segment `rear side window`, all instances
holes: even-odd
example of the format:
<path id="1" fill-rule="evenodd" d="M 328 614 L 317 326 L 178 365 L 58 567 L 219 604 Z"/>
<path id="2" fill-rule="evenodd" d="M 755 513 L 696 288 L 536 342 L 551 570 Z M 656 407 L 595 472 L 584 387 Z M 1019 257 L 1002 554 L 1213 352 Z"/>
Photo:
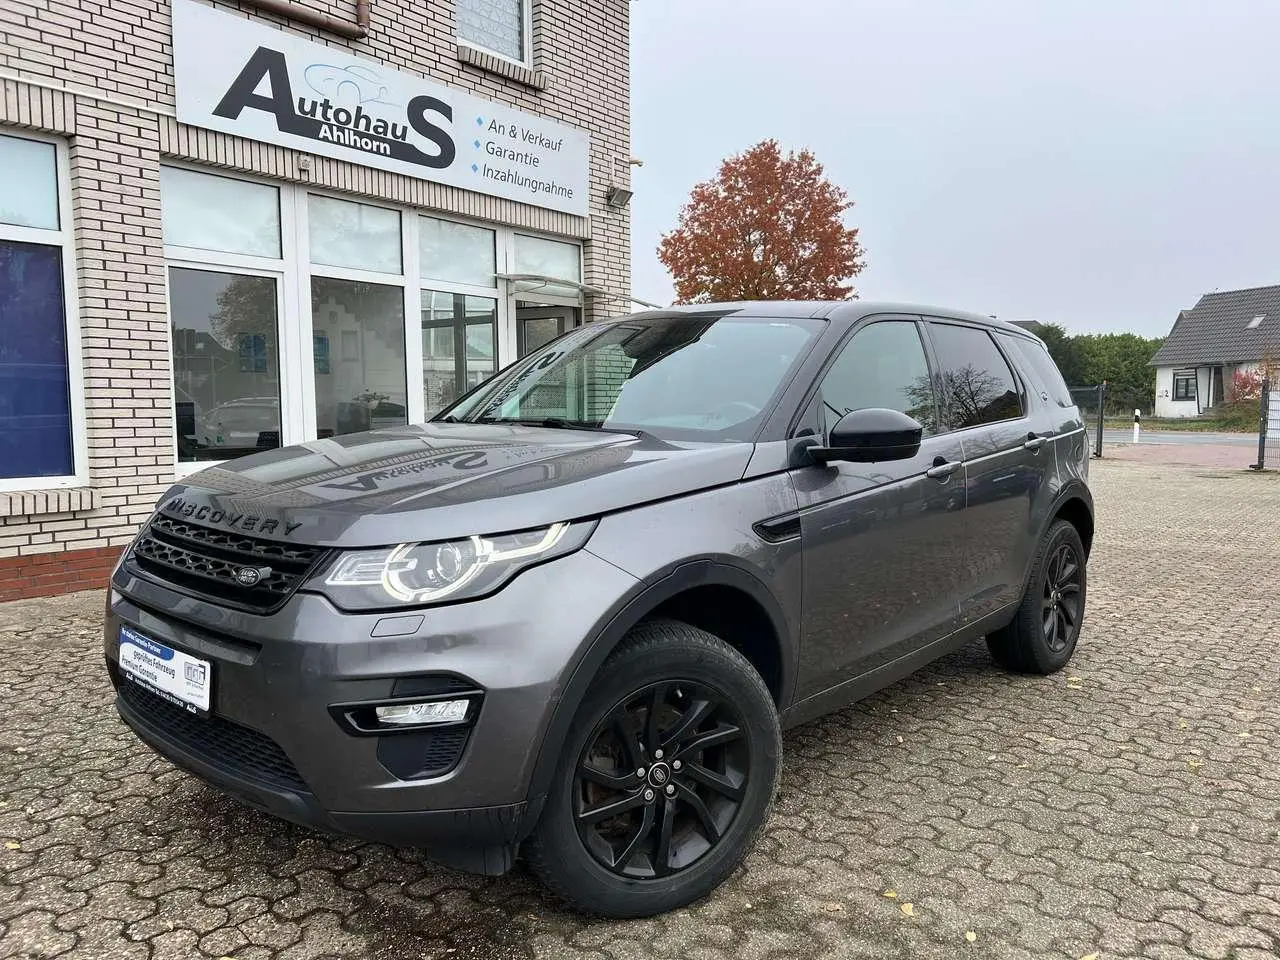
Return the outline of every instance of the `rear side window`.
<path id="1" fill-rule="evenodd" d="M 1020 390 L 1014 374 L 989 333 L 982 329 L 931 322 L 930 330 L 941 372 L 940 376 L 942 416 L 946 429 L 958 430 L 1020 417 L 1022 413 Z"/>
<path id="2" fill-rule="evenodd" d="M 1048 397 L 1050 401 L 1064 408 L 1075 407 L 1076 403 L 1056 364 L 1043 346 L 1026 338 L 1001 335 L 1001 339 L 1007 350 L 1013 354 L 1016 362 Z"/>

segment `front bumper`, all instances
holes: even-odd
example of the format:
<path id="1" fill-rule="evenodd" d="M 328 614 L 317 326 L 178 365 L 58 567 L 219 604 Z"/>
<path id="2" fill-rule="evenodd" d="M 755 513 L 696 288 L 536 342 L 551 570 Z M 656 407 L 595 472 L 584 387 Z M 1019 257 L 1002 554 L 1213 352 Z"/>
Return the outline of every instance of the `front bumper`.
<path id="1" fill-rule="evenodd" d="M 401 613 L 347 614 L 319 595 L 298 593 L 275 615 L 257 616 L 198 601 L 118 568 L 110 591 L 103 644 L 121 718 L 149 745 L 177 765 L 256 808 L 297 823 L 396 845 L 424 847 L 436 860 L 461 869 L 498 874 L 509 866 L 517 844 L 535 824 L 542 798 L 529 796 L 530 777 L 552 712 L 584 643 L 607 619 L 612 603 L 635 585 L 635 579 L 585 551 L 525 571 L 495 596 L 479 601 Z M 466 683 L 484 694 L 473 725 L 444 745 L 416 732 L 361 737 L 345 728 L 329 709 L 335 705 L 379 701 L 435 688 L 443 678 Z M 188 714 L 121 678 L 117 664 L 121 624 L 212 663 L 213 687 L 209 718 Z M 402 760 L 420 748 L 434 758 L 416 778 Z"/>

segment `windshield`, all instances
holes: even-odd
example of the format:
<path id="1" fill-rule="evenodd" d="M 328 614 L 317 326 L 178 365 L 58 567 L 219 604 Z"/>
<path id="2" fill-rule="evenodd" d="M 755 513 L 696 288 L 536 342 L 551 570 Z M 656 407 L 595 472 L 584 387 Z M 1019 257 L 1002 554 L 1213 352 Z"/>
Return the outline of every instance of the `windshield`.
<path id="1" fill-rule="evenodd" d="M 820 321 L 759 319 L 688 314 L 580 327 L 497 375 L 435 418 L 469 422 L 520 422 L 559 426 L 643 431 L 670 440 L 752 440 L 791 372 L 807 350 L 820 326 Z"/>

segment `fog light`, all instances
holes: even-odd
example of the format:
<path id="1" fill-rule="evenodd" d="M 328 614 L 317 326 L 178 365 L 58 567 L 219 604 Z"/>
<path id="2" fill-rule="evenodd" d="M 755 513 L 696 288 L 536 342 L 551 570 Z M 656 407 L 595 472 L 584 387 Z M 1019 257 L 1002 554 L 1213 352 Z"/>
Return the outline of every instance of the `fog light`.
<path id="1" fill-rule="evenodd" d="M 424 725 L 462 722 L 466 717 L 470 701 L 465 699 L 446 701 L 438 701 L 381 706 L 375 709 L 376 718 L 380 723 L 390 725 Z"/>

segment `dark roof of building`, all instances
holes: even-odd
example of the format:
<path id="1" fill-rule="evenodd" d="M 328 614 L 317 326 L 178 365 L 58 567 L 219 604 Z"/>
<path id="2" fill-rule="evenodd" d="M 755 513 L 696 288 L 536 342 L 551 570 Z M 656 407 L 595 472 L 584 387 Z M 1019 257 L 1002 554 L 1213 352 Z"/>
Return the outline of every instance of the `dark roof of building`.
<path id="1" fill-rule="evenodd" d="M 1164 343 L 1149 363 L 1154 366 L 1213 364 L 1255 361 L 1280 355 L 1280 285 L 1205 294 L 1192 310 L 1181 311 Z M 1252 325 L 1257 317 L 1263 318 L 1256 326 Z"/>

